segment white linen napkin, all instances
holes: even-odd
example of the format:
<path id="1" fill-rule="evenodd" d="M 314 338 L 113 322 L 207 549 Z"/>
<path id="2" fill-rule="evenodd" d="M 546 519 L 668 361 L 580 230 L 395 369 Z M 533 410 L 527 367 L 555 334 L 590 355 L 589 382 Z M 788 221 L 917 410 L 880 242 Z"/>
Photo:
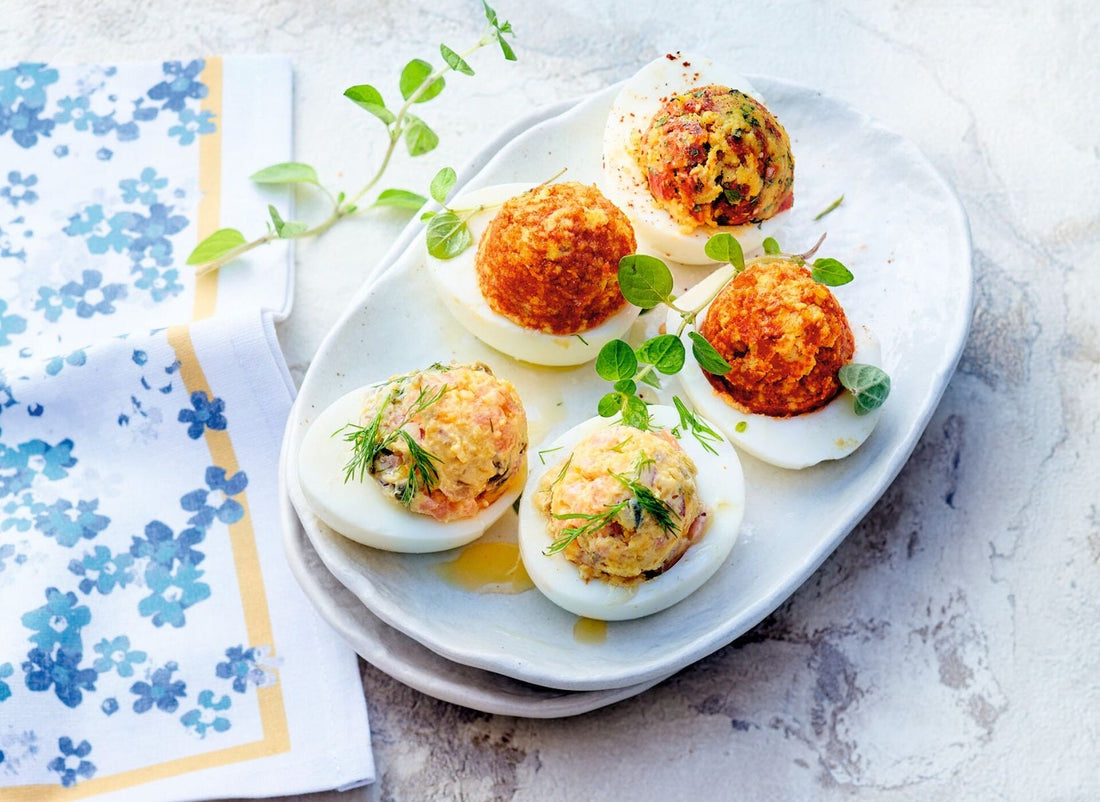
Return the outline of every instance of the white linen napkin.
<path id="1" fill-rule="evenodd" d="M 263 249 L 220 274 L 197 280 L 183 261 L 197 241 L 225 223 L 262 220 L 268 200 L 246 181 L 255 169 L 290 158 L 290 67 L 285 59 L 255 57 L 67 67 L 28 63 L 0 70 L 0 798 L 7 799 L 76 799 L 106 794 L 112 799 L 171 800 L 298 793 L 370 782 L 374 776 L 367 719 L 354 653 L 322 622 L 292 577 L 280 545 L 278 508 L 279 444 L 294 392 L 273 331 L 273 318 L 290 312 L 292 275 L 285 248 Z"/>

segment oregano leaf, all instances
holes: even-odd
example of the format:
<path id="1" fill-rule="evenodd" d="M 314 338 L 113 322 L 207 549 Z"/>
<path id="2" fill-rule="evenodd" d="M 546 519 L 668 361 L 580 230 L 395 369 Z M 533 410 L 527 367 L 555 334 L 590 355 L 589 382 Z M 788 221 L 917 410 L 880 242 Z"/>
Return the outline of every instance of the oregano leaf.
<path id="1" fill-rule="evenodd" d="M 439 142 L 439 137 L 424 121 L 410 115 L 410 122 L 405 131 L 405 141 L 408 152 L 411 157 L 423 155 L 435 149 Z"/>
<path id="2" fill-rule="evenodd" d="M 855 276 L 841 262 L 832 258 L 818 258 L 813 262 L 811 273 L 813 280 L 827 286 L 840 286 L 851 282 Z"/>
<path id="3" fill-rule="evenodd" d="M 603 396 L 598 403 L 597 408 L 598 414 L 602 417 L 609 418 L 617 414 L 621 410 L 623 397 L 621 393 L 613 392 Z"/>
<path id="4" fill-rule="evenodd" d="M 441 55 L 445 63 L 450 67 L 457 72 L 470 76 L 475 75 L 474 71 L 466 61 L 457 53 L 446 45 L 441 43 L 440 48 Z"/>
<path id="5" fill-rule="evenodd" d="M 433 178 L 430 187 L 430 195 L 436 202 L 442 205 L 445 204 L 448 195 L 455 185 L 457 178 L 455 170 L 450 167 L 443 167 Z"/>
<path id="6" fill-rule="evenodd" d="M 306 183 L 319 183 L 315 168 L 307 164 L 296 162 L 284 162 L 266 167 L 252 174 L 249 179 L 256 183 L 265 184 Z"/>
<path id="7" fill-rule="evenodd" d="M 189 255 L 186 261 L 187 265 L 202 265 L 220 258 L 236 248 L 247 244 L 247 240 L 239 230 L 231 228 L 223 228 L 217 230 L 201 241 Z"/>
<path id="8" fill-rule="evenodd" d="M 453 258 L 464 251 L 473 244 L 473 237 L 465 222 L 450 210 L 435 215 L 428 223 L 426 234 L 427 249 L 430 255 L 441 260 L 445 260 Z"/>
<path id="9" fill-rule="evenodd" d="M 876 366 L 859 363 L 851 363 L 841 367 L 838 373 L 838 378 L 842 386 L 851 392 L 854 398 L 854 410 L 857 415 L 864 415 L 882 406 L 889 395 L 892 381 L 886 372 Z"/>
<path id="10" fill-rule="evenodd" d="M 387 189 L 382 191 L 371 205 L 377 207 L 391 207 L 415 211 L 419 210 L 427 202 L 427 198 L 411 191 L 400 189 Z"/>
<path id="11" fill-rule="evenodd" d="M 388 126 L 397 120 L 395 114 L 387 108 L 381 95 L 377 89 L 370 85 L 363 84 L 350 87 L 343 94 L 359 106 L 379 119 Z"/>
<path id="12" fill-rule="evenodd" d="M 638 361 L 632 348 L 624 340 L 615 339 L 610 341 L 602 347 L 596 359 L 595 368 L 598 375 L 605 380 L 613 382 L 633 378 L 637 371 Z"/>
<path id="13" fill-rule="evenodd" d="M 670 300 L 673 287 L 673 278 L 671 272 L 665 263 L 654 257 L 641 254 L 629 254 L 620 260 L 618 268 L 618 278 L 621 292 L 628 302 L 644 309 L 652 308 L 658 304 Z"/>
<path id="14" fill-rule="evenodd" d="M 638 396 L 635 395 L 625 396 L 622 409 L 622 420 L 625 425 L 641 430 L 648 430 L 650 427 L 650 417 L 648 407 Z"/>
<path id="15" fill-rule="evenodd" d="M 714 375 L 724 375 L 730 371 L 732 367 L 710 342 L 697 332 L 692 331 L 688 333 L 692 344 L 692 353 L 698 363 L 703 370 Z"/>
<path id="16" fill-rule="evenodd" d="M 684 365 L 686 354 L 684 346 L 681 339 L 671 334 L 662 334 L 646 340 L 637 350 L 636 354 L 639 361 L 646 362 L 665 375 L 673 375 L 679 372 Z"/>
<path id="17" fill-rule="evenodd" d="M 400 75 L 399 82 L 399 88 L 403 99 L 409 100 L 432 75 L 433 69 L 430 63 L 421 59 L 413 59 L 405 65 Z M 440 75 L 417 95 L 414 103 L 424 103 L 439 95 L 446 85 L 444 79 Z"/>
<path id="18" fill-rule="evenodd" d="M 745 266 L 743 251 L 738 241 L 729 232 L 723 232 L 710 237 L 704 247 L 705 254 L 714 261 L 733 265 L 739 273 Z"/>

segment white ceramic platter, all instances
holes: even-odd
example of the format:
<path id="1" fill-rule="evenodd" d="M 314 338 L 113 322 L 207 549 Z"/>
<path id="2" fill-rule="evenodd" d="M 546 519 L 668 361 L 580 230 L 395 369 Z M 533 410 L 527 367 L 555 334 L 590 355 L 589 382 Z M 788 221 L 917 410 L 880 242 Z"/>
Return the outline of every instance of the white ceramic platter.
<path id="1" fill-rule="evenodd" d="M 671 609 L 642 619 L 609 624 L 605 641 L 595 644 L 573 636 L 576 617 L 557 608 L 535 591 L 514 595 L 471 594 L 443 581 L 432 566 L 455 559 L 455 554 L 407 555 L 377 551 L 346 540 L 316 520 L 301 497 L 295 459 L 303 432 L 320 409 L 353 388 L 436 362 L 482 360 L 517 386 L 529 413 L 533 460 L 540 444 L 592 414 L 606 387 L 589 366 L 550 369 L 521 364 L 479 343 L 454 321 L 427 284 L 422 237 L 412 237 L 376 271 L 324 341 L 305 378 L 288 425 L 285 471 L 287 490 L 311 544 L 329 572 L 382 621 L 449 660 L 545 687 L 578 691 L 621 689 L 659 680 L 735 639 L 767 615 L 810 575 L 879 498 L 906 461 L 937 404 L 961 354 L 971 316 L 972 280 L 970 238 L 965 214 L 953 191 L 915 146 L 846 105 L 806 88 L 764 78 L 751 78 L 790 135 L 796 159 L 795 205 L 779 238 L 787 251 L 805 250 L 828 230 L 823 255 L 839 258 L 857 278 L 835 292 L 851 317 L 871 327 L 882 342 L 884 366 L 893 379 L 893 392 L 872 438 L 850 458 L 801 471 L 785 471 L 744 456 L 747 507 L 742 532 L 727 563 L 702 589 Z M 487 147 L 465 188 L 508 182 L 540 182 L 567 166 L 569 180 L 600 181 L 600 144 L 606 113 L 617 88 L 611 87 L 553 117 L 511 129 L 507 142 Z M 631 336 L 640 342 L 663 317 L 656 313 L 641 317 Z M 509 513 L 486 537 L 514 539 L 515 517 Z M 707 274 L 704 268 L 677 270 L 680 292 Z M 812 218 L 843 194 L 845 203 L 820 221 Z M 677 385 L 669 380 L 665 400 Z"/>

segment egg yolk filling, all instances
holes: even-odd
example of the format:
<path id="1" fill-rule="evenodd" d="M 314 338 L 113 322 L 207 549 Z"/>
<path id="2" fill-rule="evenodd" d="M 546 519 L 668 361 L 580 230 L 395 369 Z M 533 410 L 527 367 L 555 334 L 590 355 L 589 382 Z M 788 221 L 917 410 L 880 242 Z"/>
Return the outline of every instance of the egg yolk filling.
<path id="1" fill-rule="evenodd" d="M 829 288 L 814 281 L 808 269 L 790 261 L 752 263 L 732 280 L 712 302 L 698 330 L 733 367 L 723 376 L 705 373 L 711 384 L 732 406 L 743 411 L 775 417 L 786 417 L 813 411 L 830 402 L 842 389 L 837 376 L 839 369 L 853 359 L 854 341 L 845 313 Z"/>
<path id="2" fill-rule="evenodd" d="M 443 522 L 473 517 L 526 477 L 527 422 L 525 412 L 514 385 L 493 375 L 488 367 L 480 363 L 470 366 L 435 367 L 393 378 L 379 386 L 366 400 L 354 443 L 357 457 L 365 463 L 362 467 L 390 494 L 411 511 Z"/>
<path id="3" fill-rule="evenodd" d="M 794 161 L 787 132 L 762 104 L 742 92 L 722 86 L 708 85 L 666 98 L 636 146 L 636 157 L 655 201 L 687 230 L 702 226 L 735 225 L 761 222 L 792 206 Z"/>
<path id="4" fill-rule="evenodd" d="M 704 534 L 706 515 L 696 489 L 697 466 L 668 432 L 651 432 L 615 425 L 583 439 L 566 459 L 545 473 L 536 491 L 535 506 L 547 516 L 547 532 L 554 542 L 551 551 L 559 551 L 576 566 L 584 581 L 596 579 L 627 587 L 655 577 L 669 569 Z"/>
<path id="5" fill-rule="evenodd" d="M 633 229 L 627 217 L 595 187 L 571 182 L 541 186 L 506 201 L 488 226 L 479 243 L 475 263 L 480 291 L 492 310 L 524 328 L 556 335 L 576 334 L 597 326 L 626 305 L 617 282 L 618 260 L 637 249 Z"/>

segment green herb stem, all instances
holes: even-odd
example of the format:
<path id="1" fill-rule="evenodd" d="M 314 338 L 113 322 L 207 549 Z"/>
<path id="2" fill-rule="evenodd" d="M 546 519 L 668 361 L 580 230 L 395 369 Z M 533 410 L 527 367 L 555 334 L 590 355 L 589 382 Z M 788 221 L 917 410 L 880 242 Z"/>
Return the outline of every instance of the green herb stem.
<path id="1" fill-rule="evenodd" d="M 279 238 L 298 239 L 321 235 L 342 219 L 356 215 L 365 208 L 358 205 L 360 200 L 376 186 L 386 172 L 399 143 L 406 132 L 410 108 L 443 76 L 455 68 L 446 63 L 431 72 L 409 96 L 395 114 L 394 119 L 387 127 L 389 142 L 380 162 L 373 175 L 359 191 L 349 198 L 335 197 L 328 188 L 316 181 L 309 182 L 321 189 L 333 205 L 332 212 L 324 221 L 292 237 L 280 237 L 278 232 L 271 231 L 231 250 L 211 261 L 196 267 L 195 274 L 199 276 L 218 269 L 242 255 L 260 246 Z M 502 33 L 496 24 L 491 24 L 475 45 L 459 55 L 461 62 L 480 49 L 500 40 Z M 471 211 L 471 216 L 482 209 Z"/>
<path id="2" fill-rule="evenodd" d="M 270 231 L 260 237 L 235 248 L 215 259 L 195 268 L 195 276 L 199 277 L 215 270 L 252 250 L 273 240 L 278 239 L 276 231 Z"/>

